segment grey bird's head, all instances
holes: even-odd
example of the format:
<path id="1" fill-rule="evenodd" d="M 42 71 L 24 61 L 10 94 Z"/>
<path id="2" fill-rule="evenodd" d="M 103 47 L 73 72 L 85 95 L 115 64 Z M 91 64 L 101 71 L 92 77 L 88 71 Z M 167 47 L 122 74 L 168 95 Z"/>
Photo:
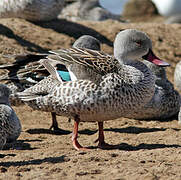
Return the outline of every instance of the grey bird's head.
<path id="1" fill-rule="evenodd" d="M 133 60 L 137 60 L 142 59 L 142 58 L 155 64 L 159 66 L 169 66 L 169 64 L 161 60 L 157 57 L 154 54 L 152 50 L 152 43 L 150 39 L 146 34 L 146 33 L 139 31 L 135 29 L 129 29 L 119 32 L 117 35 L 114 42 L 114 55 L 119 62 L 122 63 L 126 63 L 126 61 Z"/>
<path id="2" fill-rule="evenodd" d="M 89 35 L 84 35 L 80 37 L 74 42 L 73 47 L 80 48 L 85 48 L 95 50 L 100 51 L 100 44 L 99 40 L 96 39 L 96 38 Z"/>

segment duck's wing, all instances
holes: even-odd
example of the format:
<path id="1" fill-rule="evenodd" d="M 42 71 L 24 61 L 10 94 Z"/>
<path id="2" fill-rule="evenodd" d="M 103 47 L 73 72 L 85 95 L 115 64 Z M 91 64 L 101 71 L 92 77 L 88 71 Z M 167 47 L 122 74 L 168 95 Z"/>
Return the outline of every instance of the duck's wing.
<path id="1" fill-rule="evenodd" d="M 45 78 L 33 86 L 24 90 L 23 92 L 18 92 L 15 94 L 16 98 L 21 100 L 24 101 L 30 101 L 36 99 L 38 97 L 43 97 L 47 95 L 54 89 L 56 89 L 53 87 L 55 87 L 61 82 L 59 81 L 53 77 L 53 79 L 50 75 L 48 78 Z"/>
<path id="2" fill-rule="evenodd" d="M 41 61 L 40 59 L 40 64 L 42 64 L 53 77 L 54 78 L 61 82 L 62 82 L 61 76 L 58 74 L 58 72 L 54 66 L 50 63 L 49 64 L 49 60 L 47 59 L 42 59 Z"/>
<path id="3" fill-rule="evenodd" d="M 114 57 L 99 51 L 92 50 L 88 49 L 78 48 L 71 48 L 69 49 L 62 49 L 54 51 L 49 51 L 53 54 L 48 55 L 47 58 L 52 65 L 55 66 L 57 65 L 55 64 L 62 64 L 66 66 L 66 67 L 71 64 L 79 64 L 87 68 L 90 68 L 100 74 L 104 75 L 108 73 L 115 72 L 117 69 L 118 62 Z"/>
<path id="4" fill-rule="evenodd" d="M 3 57 L 5 58 L 12 59 L 13 63 L 0 65 L 0 69 L 4 69 L 9 70 L 9 71 L 13 69 L 15 70 L 19 68 L 20 68 L 20 69 L 33 62 L 37 62 L 41 59 L 46 57 L 49 54 L 20 54 L 18 55 L 4 55 Z"/>
<path id="5" fill-rule="evenodd" d="M 18 81 L 19 82 L 25 82 L 27 79 L 27 84 L 29 81 L 29 80 L 36 83 L 41 80 L 43 76 L 48 76 L 49 74 L 45 68 L 39 62 L 39 60 L 46 57 L 48 55 L 46 54 L 40 54 L 36 55 L 32 54 L 29 54 L 25 55 L 12 55 L 5 57 L 8 58 L 13 58 L 14 62 L 10 64 L 6 64 L 0 65 L 0 69 L 6 70 L 8 71 L 6 71 L 0 75 L 0 81 L 4 81 L 14 82 Z"/>

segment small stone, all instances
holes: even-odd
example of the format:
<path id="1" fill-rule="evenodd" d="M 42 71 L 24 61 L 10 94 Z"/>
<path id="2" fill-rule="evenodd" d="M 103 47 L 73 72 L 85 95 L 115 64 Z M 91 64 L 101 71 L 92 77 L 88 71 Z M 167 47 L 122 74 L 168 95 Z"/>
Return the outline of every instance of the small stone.
<path id="1" fill-rule="evenodd" d="M 140 163 L 147 163 L 145 162 L 147 161 L 144 160 L 140 161 Z"/>
<path id="2" fill-rule="evenodd" d="M 7 171 L 7 169 L 3 167 L 1 167 L 0 170 L 1 173 L 3 173 Z"/>

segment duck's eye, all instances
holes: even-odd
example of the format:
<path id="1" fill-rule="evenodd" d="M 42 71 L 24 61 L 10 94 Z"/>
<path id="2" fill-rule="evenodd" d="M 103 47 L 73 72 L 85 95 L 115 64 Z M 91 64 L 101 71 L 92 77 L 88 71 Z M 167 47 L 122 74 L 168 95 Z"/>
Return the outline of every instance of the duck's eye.
<path id="1" fill-rule="evenodd" d="M 136 41 L 134 42 L 138 45 L 137 46 L 141 47 L 142 46 L 142 42 L 140 41 Z"/>

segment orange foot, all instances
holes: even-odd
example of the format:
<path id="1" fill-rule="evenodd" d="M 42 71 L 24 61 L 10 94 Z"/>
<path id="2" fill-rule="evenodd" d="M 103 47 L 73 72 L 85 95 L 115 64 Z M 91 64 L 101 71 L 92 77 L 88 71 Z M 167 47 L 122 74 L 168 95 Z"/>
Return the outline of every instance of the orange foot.
<path id="1" fill-rule="evenodd" d="M 73 140 L 73 145 L 76 150 L 81 151 L 86 151 L 91 150 L 85 147 L 82 147 L 76 139 Z"/>

